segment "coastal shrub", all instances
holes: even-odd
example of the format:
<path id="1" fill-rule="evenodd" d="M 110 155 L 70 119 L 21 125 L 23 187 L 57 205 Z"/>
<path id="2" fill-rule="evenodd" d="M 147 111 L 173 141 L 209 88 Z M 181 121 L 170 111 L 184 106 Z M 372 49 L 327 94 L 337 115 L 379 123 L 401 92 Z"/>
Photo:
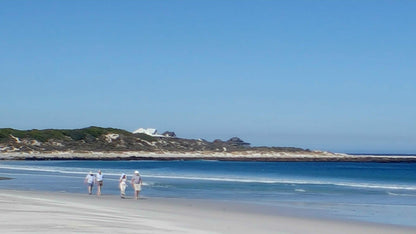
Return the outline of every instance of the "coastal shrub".
<path id="1" fill-rule="evenodd" d="M 105 129 L 109 132 L 107 133 L 111 133 L 120 134 L 128 136 L 132 135 L 134 134 L 125 130 L 113 128 L 107 128 Z"/>
<path id="2" fill-rule="evenodd" d="M 34 129 L 26 132 L 25 137 L 26 137 L 37 140 L 37 141 L 44 142 L 48 141 L 50 139 L 54 139 L 59 140 L 64 138 L 64 135 L 61 130 L 50 130 L 52 129 L 40 130 Z"/>
<path id="3" fill-rule="evenodd" d="M 133 134 L 124 130 L 112 128 L 104 128 L 93 126 L 90 127 L 81 129 L 67 130 L 62 130 L 63 135 L 67 136 L 76 141 L 82 140 L 86 140 L 91 141 L 93 137 L 93 139 L 98 138 L 103 135 L 111 133 L 122 134 L 126 135 Z"/>
<path id="4" fill-rule="evenodd" d="M 64 135 L 71 138 L 73 140 L 77 141 L 81 140 L 85 138 L 85 134 L 82 130 L 78 129 L 74 129 L 76 130 L 63 130 L 63 135 Z"/>
<path id="5" fill-rule="evenodd" d="M 104 128 L 92 126 L 87 128 L 69 130 L 71 129 L 50 129 L 40 130 L 36 129 L 28 130 L 18 130 L 10 128 L 6 128 L 0 129 L 0 141 L 5 141 L 10 138 L 10 135 L 20 138 L 29 138 L 44 142 L 50 139 L 65 139 L 65 137 L 69 137 L 74 140 L 84 140 L 91 137 L 98 138 L 103 135 L 110 133 L 120 134 L 128 136 L 132 136 L 133 134 L 127 131 L 121 129 L 109 128 Z M 147 140 L 151 141 L 154 139 L 150 136 Z M 141 137 L 144 138 L 148 135 Z"/>
<path id="6" fill-rule="evenodd" d="M 134 136 L 142 140 L 144 140 L 150 142 L 157 141 L 157 139 L 156 138 L 146 134 L 142 133 L 137 133 L 135 134 L 134 135 Z"/>
<path id="7" fill-rule="evenodd" d="M 97 138 L 102 135 L 105 134 L 109 133 L 108 132 L 105 128 L 95 127 L 96 126 L 92 126 L 87 128 L 81 129 L 87 134 L 85 135 L 90 135 L 96 138 Z"/>
<path id="8" fill-rule="evenodd" d="M 0 142 L 4 142 L 8 140 L 10 136 L 10 133 L 12 129 L 0 129 Z"/>
<path id="9" fill-rule="evenodd" d="M 0 141 L 5 141 L 10 138 L 10 134 L 21 139 L 25 138 L 32 139 L 42 142 L 44 142 L 50 139 L 63 139 L 64 135 L 63 134 L 60 130 L 50 130 L 52 129 L 44 130 L 39 130 L 35 129 L 29 130 L 19 130 L 7 128 L 8 129 L 0 129 Z"/>
<path id="10" fill-rule="evenodd" d="M 25 137 L 24 131 L 8 128 L 2 128 L 4 129 L 0 129 L 0 141 L 4 142 L 8 140 L 10 137 L 10 135 L 12 135 L 16 137 L 21 138 Z"/>
<path id="11" fill-rule="evenodd" d="M 87 134 L 97 138 L 103 135 L 111 133 L 129 135 L 133 134 L 124 130 L 112 128 L 104 128 L 93 126 L 90 127 L 82 129 L 81 130 Z"/>

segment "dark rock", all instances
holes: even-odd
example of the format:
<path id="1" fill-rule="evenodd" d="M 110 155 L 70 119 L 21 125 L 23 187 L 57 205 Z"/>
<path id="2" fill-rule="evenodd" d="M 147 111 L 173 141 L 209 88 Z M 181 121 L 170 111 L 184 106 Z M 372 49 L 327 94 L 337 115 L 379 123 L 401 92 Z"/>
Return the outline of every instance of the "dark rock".
<path id="1" fill-rule="evenodd" d="M 176 137 L 176 136 L 175 132 L 167 131 L 166 131 L 161 135 L 168 137 Z"/>
<path id="2" fill-rule="evenodd" d="M 226 142 L 229 144 L 235 146 L 248 146 L 251 144 L 246 142 L 245 142 L 239 138 L 237 137 L 233 137 L 231 138 Z"/>

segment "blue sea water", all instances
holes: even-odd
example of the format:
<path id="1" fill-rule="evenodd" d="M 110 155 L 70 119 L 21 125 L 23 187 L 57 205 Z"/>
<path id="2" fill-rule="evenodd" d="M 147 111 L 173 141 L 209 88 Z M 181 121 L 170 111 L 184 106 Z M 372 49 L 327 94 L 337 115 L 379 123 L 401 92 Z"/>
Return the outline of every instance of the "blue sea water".
<path id="1" fill-rule="evenodd" d="M 99 169 L 103 170 L 104 178 L 103 194 L 119 195 L 118 180 L 122 172 L 131 176 L 135 170 L 140 170 L 144 183 L 142 196 L 147 197 L 206 199 L 266 205 L 278 209 L 282 207 L 292 208 L 307 214 L 333 218 L 357 220 L 399 225 L 416 226 L 416 163 L 358 163 L 336 162 L 246 162 L 196 161 L 81 161 L 0 161 L 0 176 L 15 178 L 11 180 L 0 180 L 0 189 L 36 190 L 75 193 L 87 193 L 87 187 L 83 182 L 86 175 L 90 170 L 95 172 Z M 128 195 L 133 196 L 133 189 L 128 186 Z"/>

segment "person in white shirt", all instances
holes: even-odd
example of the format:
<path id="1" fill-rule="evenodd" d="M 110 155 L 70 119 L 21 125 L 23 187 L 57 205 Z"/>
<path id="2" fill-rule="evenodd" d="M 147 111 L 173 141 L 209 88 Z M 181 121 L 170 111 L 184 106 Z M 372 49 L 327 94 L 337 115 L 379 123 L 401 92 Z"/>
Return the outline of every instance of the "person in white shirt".
<path id="1" fill-rule="evenodd" d="M 119 182 L 119 186 L 121 195 L 121 198 L 125 198 L 125 193 L 127 186 L 127 178 L 126 174 L 123 173 L 120 178 Z"/>
<path id="2" fill-rule="evenodd" d="M 96 175 L 97 191 L 97 196 L 100 196 L 101 195 L 101 191 L 103 184 L 103 175 L 101 171 L 102 170 L 98 170 L 98 173 Z"/>
<path id="3" fill-rule="evenodd" d="M 139 194 L 141 190 L 142 181 L 139 171 L 136 170 L 134 173 L 134 174 L 132 178 L 131 183 L 135 191 L 135 199 L 138 200 L 139 198 Z"/>
<path id="4" fill-rule="evenodd" d="M 88 184 L 88 190 L 90 196 L 92 193 L 93 186 L 95 181 L 95 175 L 91 172 L 93 171 L 90 171 L 85 178 L 84 183 Z"/>

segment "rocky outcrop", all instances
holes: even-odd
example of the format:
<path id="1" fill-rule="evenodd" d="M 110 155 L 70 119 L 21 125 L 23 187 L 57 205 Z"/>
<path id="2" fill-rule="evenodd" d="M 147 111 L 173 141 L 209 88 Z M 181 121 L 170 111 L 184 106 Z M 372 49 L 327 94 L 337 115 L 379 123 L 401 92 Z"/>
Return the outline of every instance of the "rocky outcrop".
<path id="1" fill-rule="evenodd" d="M 176 136 L 175 132 L 169 131 L 164 131 L 166 132 L 162 133 L 163 136 L 168 137 L 176 137 Z"/>
<path id="2" fill-rule="evenodd" d="M 248 146 L 251 144 L 246 142 L 245 142 L 239 138 L 237 137 L 233 137 L 226 142 L 229 144 L 235 146 Z"/>

